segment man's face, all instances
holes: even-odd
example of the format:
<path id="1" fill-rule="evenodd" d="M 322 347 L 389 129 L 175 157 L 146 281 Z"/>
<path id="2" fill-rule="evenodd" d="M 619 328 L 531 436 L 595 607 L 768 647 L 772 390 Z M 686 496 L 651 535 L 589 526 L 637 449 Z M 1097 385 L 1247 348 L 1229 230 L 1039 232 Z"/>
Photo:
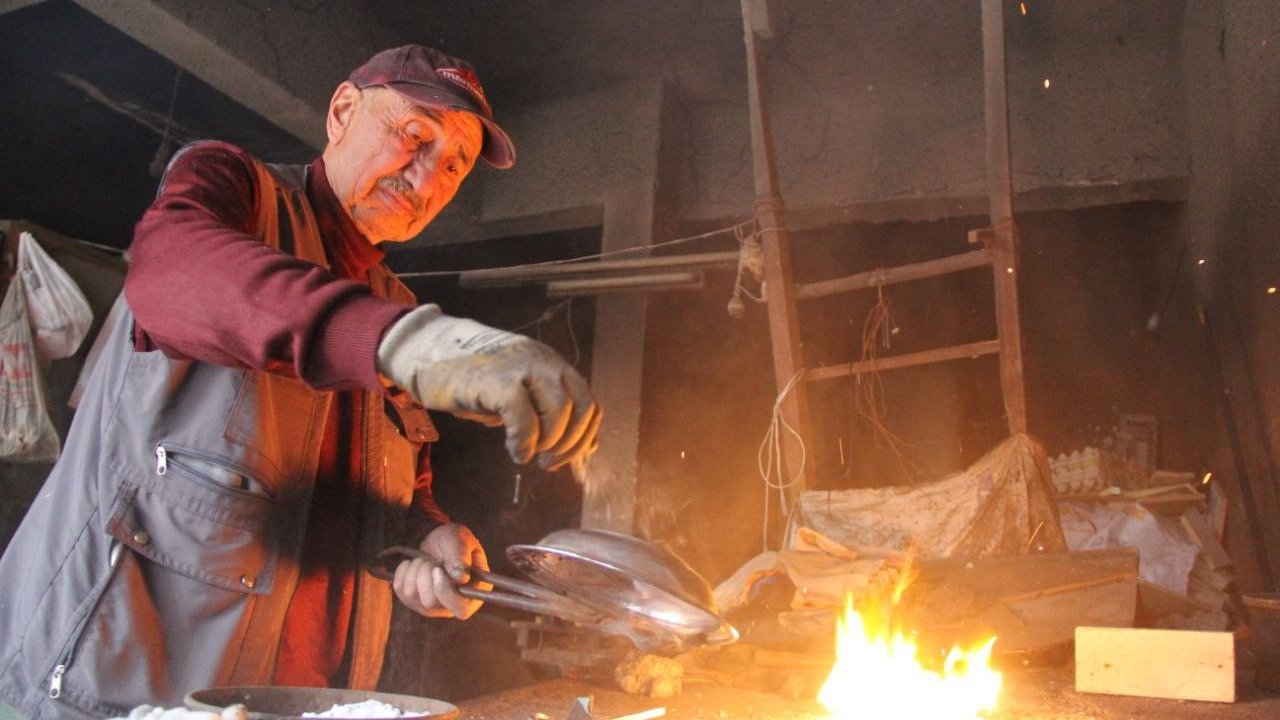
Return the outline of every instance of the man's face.
<path id="1" fill-rule="evenodd" d="M 402 241 L 416 237 L 453 197 L 462 181 L 473 168 L 483 144 L 481 121 L 471 113 L 418 106 L 394 91 L 377 86 L 360 90 L 346 83 L 336 93 L 330 112 L 330 142 L 325 154 L 326 170 L 333 190 L 360 231 L 374 244 L 389 240 Z"/>

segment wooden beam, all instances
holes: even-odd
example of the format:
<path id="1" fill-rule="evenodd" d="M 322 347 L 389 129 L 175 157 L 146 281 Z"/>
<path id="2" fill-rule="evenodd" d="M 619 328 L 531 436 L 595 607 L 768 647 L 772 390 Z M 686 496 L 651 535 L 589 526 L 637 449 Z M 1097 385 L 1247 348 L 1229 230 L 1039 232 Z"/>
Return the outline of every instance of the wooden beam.
<path id="1" fill-rule="evenodd" d="M 1075 636 L 1076 691 L 1081 692 L 1186 700 L 1234 702 L 1236 698 L 1234 639 L 1232 633 L 1147 629 L 1078 627 Z"/>
<path id="2" fill-rule="evenodd" d="M 45 0 L 0 0 L 0 15 L 4 14 L 43 2 Z"/>
<path id="3" fill-rule="evenodd" d="M 768 311 L 776 390 L 783 396 L 780 405 L 781 420 L 800 434 L 783 433 L 781 451 L 786 477 L 774 479 L 791 487 L 792 496 L 813 484 L 813 463 L 806 463 L 803 444 L 809 442 L 809 414 L 806 388 L 796 379 L 803 371 L 803 356 L 785 212 L 778 186 L 766 89 L 763 76 L 764 54 L 751 20 L 756 14 L 755 0 L 741 0 L 747 61 L 749 113 L 756 199 L 755 215 L 762 242 L 765 270 L 765 292 Z"/>
<path id="4" fill-rule="evenodd" d="M 163 56 L 269 121 L 319 150 L 326 146 L 325 113 L 312 107 L 278 80 L 249 65 L 226 48 L 153 0 L 143 0 L 125 3 L 112 0 L 74 0 L 77 4 L 110 25 Z"/>
<path id="5" fill-rule="evenodd" d="M 924 364 L 975 357 L 999 352 L 1000 346 L 999 341 L 989 340 L 962 345 L 888 357 L 865 360 L 847 364 L 810 369 L 806 373 L 806 380 L 813 381 L 829 379 L 868 372 L 873 372 L 907 367 Z"/>
<path id="6" fill-rule="evenodd" d="M 1232 559 L 1220 543 L 1216 532 L 1199 509 L 1192 508 L 1184 512 L 1180 519 L 1181 524 L 1192 540 L 1200 549 L 1205 560 L 1214 571 L 1229 567 L 1233 564 Z"/>
<path id="7" fill-rule="evenodd" d="M 982 0 L 982 31 L 983 35 L 987 177 L 990 200 L 990 215 L 995 237 L 989 248 L 992 252 L 997 328 L 1000 344 L 1000 371 L 1006 414 L 1011 434 L 1027 433 L 1027 427 L 1020 324 L 1018 313 L 1017 233 L 1013 215 L 1013 197 L 1003 14 L 1005 0 Z"/>
<path id="8" fill-rule="evenodd" d="M 984 249 L 903 266 L 880 268 L 836 279 L 796 285 L 796 299 L 809 299 L 849 291 L 874 288 L 880 286 L 943 275 L 989 265 L 991 261 L 991 253 Z"/>

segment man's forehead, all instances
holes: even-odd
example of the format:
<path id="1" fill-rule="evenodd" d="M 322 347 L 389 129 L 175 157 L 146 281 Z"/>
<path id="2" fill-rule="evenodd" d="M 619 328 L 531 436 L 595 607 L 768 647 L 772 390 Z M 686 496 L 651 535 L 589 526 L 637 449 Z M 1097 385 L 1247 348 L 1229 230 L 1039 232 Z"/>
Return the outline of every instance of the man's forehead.
<path id="1" fill-rule="evenodd" d="M 402 114 L 428 120 L 437 123 L 443 124 L 450 120 L 457 124 L 473 127 L 478 133 L 481 125 L 480 119 L 472 113 L 425 105 L 415 102 L 401 94 L 385 87 L 387 96 L 393 96 L 392 102 L 396 104 L 392 107 Z"/>

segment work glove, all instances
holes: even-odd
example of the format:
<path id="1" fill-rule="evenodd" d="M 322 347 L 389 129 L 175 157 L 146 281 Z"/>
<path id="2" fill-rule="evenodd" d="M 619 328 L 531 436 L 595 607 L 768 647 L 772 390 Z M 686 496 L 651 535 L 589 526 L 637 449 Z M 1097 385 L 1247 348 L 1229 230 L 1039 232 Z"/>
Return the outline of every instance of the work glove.
<path id="1" fill-rule="evenodd" d="M 426 556 L 402 561 L 397 565 L 392 582 L 394 592 L 404 605 L 418 614 L 428 617 L 451 617 L 466 620 L 482 606 L 481 600 L 465 597 L 458 592 L 457 585 L 471 583 L 471 569 L 488 572 L 489 568 L 485 551 L 472 532 L 463 525 L 448 523 L 433 530 L 418 546 Z M 471 586 L 481 590 L 491 590 L 493 586 L 486 582 L 477 582 Z"/>
<path id="2" fill-rule="evenodd" d="M 377 352 L 378 371 L 409 393 L 423 406 L 493 426 L 506 425 L 506 448 L 513 461 L 523 464 L 538 456 L 540 466 L 551 471 L 570 463 L 577 469 L 596 448 L 601 412 L 585 379 L 553 349 L 529 337 L 489 327 L 472 320 L 444 315 L 438 306 L 428 304 L 415 309 L 393 324 L 382 339 Z"/>

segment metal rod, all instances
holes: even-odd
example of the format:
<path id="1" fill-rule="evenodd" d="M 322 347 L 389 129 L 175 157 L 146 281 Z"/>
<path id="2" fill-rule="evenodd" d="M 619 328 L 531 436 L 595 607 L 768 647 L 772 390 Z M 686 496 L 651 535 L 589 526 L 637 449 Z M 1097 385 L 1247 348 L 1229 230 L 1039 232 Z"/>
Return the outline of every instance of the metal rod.
<path id="1" fill-rule="evenodd" d="M 884 285 L 932 277 L 990 265 L 992 256 L 988 250 L 984 249 L 908 265 L 877 269 L 835 279 L 796 285 L 796 299 L 810 299 L 853 290 L 869 289 Z"/>
<path id="2" fill-rule="evenodd" d="M 554 279 L 627 273 L 658 269 L 704 269 L 718 267 L 736 267 L 739 257 L 739 251 L 720 252 L 650 257 L 622 260 L 581 262 L 552 265 L 535 265 L 475 270 L 459 273 L 459 284 L 465 287 L 510 285 L 546 282 Z"/>
<path id="3" fill-rule="evenodd" d="M 702 272 L 686 272 L 682 273 L 656 273 L 626 276 L 564 280 L 547 282 L 546 288 L 548 297 L 560 297 L 570 295 L 636 292 L 682 289 L 701 289 L 704 285 Z"/>
<path id="4" fill-rule="evenodd" d="M 968 344 L 862 361 L 846 364 L 811 369 L 806 372 L 806 378 L 810 381 L 824 380 L 869 372 L 873 372 L 907 367 L 924 364 L 976 357 L 982 355 L 999 353 L 1001 344 L 996 340 L 987 340 Z"/>
<path id="5" fill-rule="evenodd" d="M 1021 337 L 1018 302 L 1017 233 L 1013 215 L 1013 195 L 1007 95 L 1007 76 L 1004 27 L 1004 0 L 982 0 L 982 12 L 987 170 L 991 223 L 995 234 L 991 244 L 997 328 L 1000 345 L 1000 373 L 1006 414 L 1011 434 L 1027 433 L 1027 425 Z"/>

